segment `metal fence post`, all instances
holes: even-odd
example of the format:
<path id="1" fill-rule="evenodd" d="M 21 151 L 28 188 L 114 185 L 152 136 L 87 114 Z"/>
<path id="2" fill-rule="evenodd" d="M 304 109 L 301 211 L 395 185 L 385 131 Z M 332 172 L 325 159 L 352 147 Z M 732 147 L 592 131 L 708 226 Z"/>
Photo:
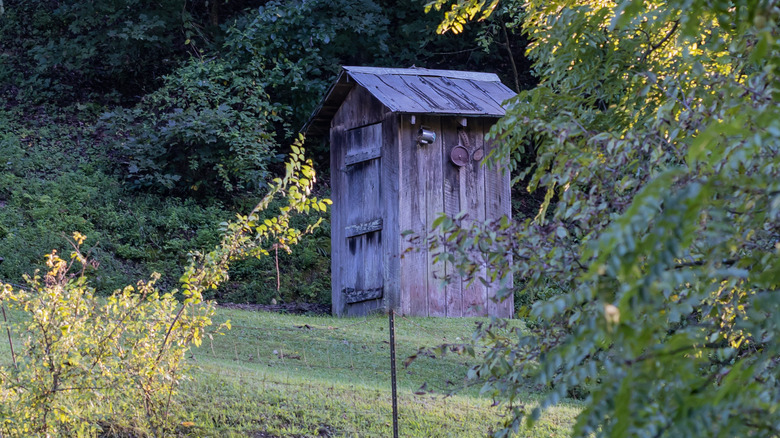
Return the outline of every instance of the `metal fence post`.
<path id="1" fill-rule="evenodd" d="M 396 362 L 395 345 L 394 310 L 390 309 L 388 313 L 389 317 L 390 345 L 391 367 L 391 377 L 392 399 L 393 430 L 393 437 L 398 438 L 398 417 L 397 394 Z"/>

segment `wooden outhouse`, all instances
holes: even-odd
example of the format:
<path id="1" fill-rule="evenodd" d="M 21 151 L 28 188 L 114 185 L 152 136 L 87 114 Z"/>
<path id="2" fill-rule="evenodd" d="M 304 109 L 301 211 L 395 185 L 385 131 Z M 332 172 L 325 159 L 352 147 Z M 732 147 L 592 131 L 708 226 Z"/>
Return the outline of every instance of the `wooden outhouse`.
<path id="1" fill-rule="evenodd" d="M 460 279 L 447 264 L 434 262 L 435 254 L 425 251 L 406 251 L 411 243 L 401 234 L 408 229 L 425 240 L 436 217 L 443 213 L 453 216 L 462 211 L 466 213 L 464 221 L 484 221 L 510 214 L 510 176 L 499 168 L 488 169 L 480 161 L 492 148 L 483 138 L 495 121 L 506 113 L 501 103 L 516 94 L 501 83 L 495 74 L 441 70 L 344 67 L 337 80 L 303 129 L 311 136 L 329 134 L 332 199 L 331 241 L 332 251 L 332 314 L 354 316 L 391 308 L 404 315 L 455 317 L 485 315 L 509 317 L 513 314 L 512 297 L 498 304 L 492 300 L 498 285 Z M 446 275 L 451 281 L 443 283 Z"/>

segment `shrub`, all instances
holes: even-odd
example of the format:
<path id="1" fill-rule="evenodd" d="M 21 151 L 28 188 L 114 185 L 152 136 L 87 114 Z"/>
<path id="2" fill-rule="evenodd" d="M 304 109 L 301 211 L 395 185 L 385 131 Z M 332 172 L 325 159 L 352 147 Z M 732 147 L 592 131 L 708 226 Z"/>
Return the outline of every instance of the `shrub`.
<path id="1" fill-rule="evenodd" d="M 517 280 L 514 289 L 515 318 L 526 318 L 530 316 L 533 305 L 537 302 L 548 301 L 559 295 L 566 293 L 568 291 L 560 285 L 551 280 L 546 281 L 532 282 L 525 284 Z"/>
<path id="2" fill-rule="evenodd" d="M 62 237 L 76 228 L 89 235 L 94 245 L 90 256 L 100 264 L 100 269 L 86 273 L 98 295 L 106 295 L 154 272 L 162 273 L 157 285 L 164 290 L 174 288 L 189 260 L 187 254 L 198 249 L 212 247 L 219 242 L 219 224 L 235 216 L 236 212 L 250 210 L 258 199 L 256 193 L 234 194 L 229 199 L 180 197 L 131 190 L 111 169 L 113 153 L 99 142 L 107 134 L 94 127 L 96 115 L 86 115 L 75 107 L 48 110 L 63 114 L 57 120 L 45 115 L 41 120 L 14 121 L 9 115 L 7 127 L 0 127 L 0 154 L 6 158 L 0 162 L 0 256 L 6 260 L 0 265 L 0 280 L 23 283 L 23 274 L 43 266 L 40 255 L 56 249 L 63 254 L 69 250 Z M 287 302 L 312 300 L 329 303 L 329 232 L 326 221 L 323 226 L 290 253 L 280 251 L 281 292 L 276 291 L 277 278 L 273 257 L 238 261 L 231 267 L 232 280 L 221 285 L 213 294 L 219 300 L 266 303 L 275 298 Z M 316 222 L 316 218 L 302 214 L 291 219 L 294 227 L 302 229 Z M 276 200 L 267 210 L 260 213 L 262 219 L 271 219 L 284 204 Z M 328 196 L 327 190 L 317 196 Z"/>
<path id="3" fill-rule="evenodd" d="M 273 0 L 241 17 L 233 26 L 227 29 L 224 47 L 232 64 L 248 71 L 261 72 L 265 89 L 273 101 L 283 103 L 289 111 L 288 115 L 293 129 L 300 128 L 325 93 L 342 64 L 348 62 L 356 63 L 371 62 L 377 54 L 386 52 L 389 35 L 387 27 L 389 21 L 378 4 L 373 1 L 351 0 L 280 1 Z"/>
<path id="4" fill-rule="evenodd" d="M 0 15 L 0 39 L 4 42 L 0 70 L 0 84 L 7 85 L 20 94 L 12 93 L 19 101 L 36 103 L 56 101 L 67 102 L 91 98 L 105 102 L 107 97 L 121 97 L 132 102 L 159 84 L 159 77 L 173 70 L 188 53 L 198 53 L 211 48 L 220 37 L 219 19 L 227 20 L 252 0 L 232 0 L 228 2 L 204 2 L 177 0 L 114 0 L 74 1 L 37 0 L 5 2 L 5 13 Z"/>
<path id="5" fill-rule="evenodd" d="M 185 353 L 191 343 L 199 344 L 214 312 L 214 305 L 207 302 L 182 308 L 171 293 L 161 293 L 154 284 L 160 275 L 117 291 L 106 300 L 99 300 L 87 281 L 86 272 L 95 267 L 80 248 L 83 236 L 76 232 L 74 250 L 67 262 L 54 251 L 46 256 L 47 272 L 27 278 L 29 289 L 14 290 L 8 285 L 3 285 L 1 299 L 22 316 L 21 321 L 9 326 L 23 341 L 19 351 L 12 354 L 12 365 L 4 366 L 0 380 L 0 415 L 3 419 L 0 429 L 4 436 L 90 436 L 106 431 L 101 426 L 161 433 L 170 429 L 171 398 L 176 386 L 186 375 Z"/>
<path id="6" fill-rule="evenodd" d="M 185 354 L 191 344 L 199 344 L 214 312 L 214 304 L 203 301 L 203 293 L 227 280 L 229 264 L 241 258 L 267 256 L 269 247 L 287 249 L 318 226 L 319 221 L 301 230 L 291 226 L 290 217 L 296 213 L 324 212 L 329 201 L 309 197 L 315 176 L 310 162 L 304 162 L 302 149 L 296 145 L 284 177 L 276 179 L 269 192 L 249 214 L 223 226 L 224 232 L 220 245 L 208 253 L 195 253 L 181 278 L 181 290 L 162 293 L 154 286 L 160 274 L 154 274 L 151 280 L 117 290 L 105 302 L 96 298 L 85 273 L 97 267 L 80 249 L 86 237 L 75 232 L 70 261 L 63 260 L 55 250 L 46 257 L 47 273 L 26 278 L 30 289 L 21 288 L 15 291 L 11 285 L 0 284 L 0 300 L 24 315 L 18 323 L 10 324 L 4 319 L 0 325 L 13 330 L 23 339 L 19 355 L 11 343 L 11 363 L 0 367 L 0 428 L 5 436 L 93 436 L 110 428 L 162 436 L 170 434 L 176 406 L 174 396 L 178 382 L 186 376 Z M 281 193 L 287 200 L 274 217 L 260 221 L 258 216 Z M 181 304 L 174 298 L 179 292 L 184 298 Z"/>
<path id="7" fill-rule="evenodd" d="M 93 128 L 87 120 L 82 128 L 59 123 L 27 133 L 28 127 L 15 123 L 9 129 L 20 134 L 0 133 L 0 152 L 8 152 L 0 173 L 0 256 L 6 259 L 0 266 L 0 279 L 19 283 L 31 267 L 40 267 L 40 255 L 56 248 L 60 253 L 68 251 L 62 237 L 77 228 L 96 242 L 91 255 L 102 267 L 89 275 L 91 283 L 102 296 L 154 271 L 163 273 L 158 285 L 173 288 L 187 263 L 187 253 L 219 242 L 219 224 L 235 214 L 218 201 L 203 202 L 151 194 L 130 193 L 115 176 L 107 173 L 106 164 L 100 162 L 110 155 L 92 142 L 85 133 Z M 80 146 L 68 137 L 83 136 Z"/>
<path id="8" fill-rule="evenodd" d="M 162 87 L 144 98 L 141 103 L 131 110 L 118 109 L 103 116 L 107 130 L 124 134 L 117 146 L 125 157 L 127 177 L 134 186 L 161 192 L 211 194 L 231 192 L 240 189 L 258 189 L 264 184 L 269 164 L 277 159 L 271 122 L 280 121 L 275 104 L 270 103 L 256 72 L 230 70 L 223 61 L 193 59 L 173 74 L 166 76 Z"/>

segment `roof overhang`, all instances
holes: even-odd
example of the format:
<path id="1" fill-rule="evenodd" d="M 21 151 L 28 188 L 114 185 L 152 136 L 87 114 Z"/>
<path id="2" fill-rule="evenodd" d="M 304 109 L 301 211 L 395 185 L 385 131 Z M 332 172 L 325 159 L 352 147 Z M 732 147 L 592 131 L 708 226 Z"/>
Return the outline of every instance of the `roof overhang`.
<path id="1" fill-rule="evenodd" d="M 328 135 L 331 121 L 353 87 L 360 85 L 368 91 L 392 112 L 404 114 L 431 114 L 443 116 L 493 117 L 502 117 L 505 113 L 503 102 L 517 94 L 502 84 L 497 75 L 490 73 L 414 68 L 407 69 L 345 66 L 301 131 L 312 136 Z"/>

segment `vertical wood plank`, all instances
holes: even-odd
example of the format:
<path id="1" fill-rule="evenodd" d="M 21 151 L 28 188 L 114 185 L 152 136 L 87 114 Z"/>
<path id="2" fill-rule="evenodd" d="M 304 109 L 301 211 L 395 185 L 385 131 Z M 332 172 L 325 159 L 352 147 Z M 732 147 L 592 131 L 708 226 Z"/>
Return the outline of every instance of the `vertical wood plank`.
<path id="1" fill-rule="evenodd" d="M 382 265 L 381 242 L 381 232 L 377 231 L 353 237 L 347 239 L 347 249 L 351 263 L 347 264 L 346 275 L 347 287 L 351 287 L 357 290 L 367 290 L 382 287 Z M 350 316 L 362 316 L 382 308 L 383 299 L 379 298 L 346 305 L 346 314 Z"/>
<path id="2" fill-rule="evenodd" d="M 424 190 L 421 190 L 419 148 L 416 141 L 418 125 L 411 125 L 409 116 L 401 116 L 400 131 L 400 179 L 399 192 L 400 196 L 399 215 L 400 231 L 410 231 L 422 239 L 426 239 L 425 218 L 425 207 Z M 400 265 L 401 279 L 401 306 L 402 314 L 411 315 L 427 315 L 427 266 L 425 253 L 414 250 L 414 243 L 409 243 L 409 236 L 404 236 L 401 245 L 402 256 Z"/>
<path id="3" fill-rule="evenodd" d="M 332 315 L 342 316 L 344 309 L 344 304 L 341 292 L 344 286 L 344 264 L 345 256 L 344 249 L 345 239 L 343 235 L 345 223 L 344 215 L 346 211 L 345 199 L 346 191 L 345 174 L 342 170 L 346 147 L 345 142 L 345 135 L 343 127 L 337 125 L 331 127 L 330 136 L 330 167 L 332 192 L 331 197 L 333 204 L 331 208 L 331 275 Z"/>
<path id="4" fill-rule="evenodd" d="M 460 168 L 450 160 L 451 150 L 459 144 L 457 129 L 458 124 L 456 118 L 442 118 L 442 141 L 443 163 L 443 198 L 444 212 L 450 217 L 454 217 L 461 211 L 460 194 Z M 463 303 L 461 277 L 453 264 L 448 262 L 445 266 L 445 274 L 448 280 L 445 287 L 446 311 L 446 317 L 463 317 Z"/>
<path id="5" fill-rule="evenodd" d="M 468 226 L 475 223 L 482 223 L 485 219 L 485 194 L 484 187 L 485 181 L 484 168 L 479 161 L 469 160 L 468 164 L 460 168 L 461 196 L 461 209 L 467 213 L 463 225 Z M 480 279 L 485 277 L 485 268 L 483 263 L 480 268 L 475 271 L 472 279 L 463 279 L 463 316 L 485 316 L 487 312 L 487 289 Z M 484 141 L 482 137 L 482 122 L 478 117 L 470 120 L 467 127 L 463 128 L 468 137 L 472 152 L 484 146 Z M 481 260 L 481 255 L 474 254 L 477 260 Z"/>
<path id="6" fill-rule="evenodd" d="M 502 204 L 502 197 L 503 193 L 501 185 L 500 171 L 499 166 L 495 165 L 490 168 L 485 167 L 485 199 L 486 219 L 492 223 L 497 223 L 503 215 Z M 502 285 L 500 281 L 496 280 L 489 283 L 487 287 L 487 293 L 488 299 L 487 303 L 488 315 L 499 317 L 505 317 L 502 313 L 504 303 L 497 303 L 496 293 Z M 492 145 L 486 142 L 485 145 L 485 157 L 489 154 L 492 149 Z M 491 127 L 487 122 L 484 126 L 486 130 Z M 482 135 L 486 133 L 483 130 Z"/>
<path id="7" fill-rule="evenodd" d="M 347 222 L 344 226 L 350 226 L 357 225 L 377 219 L 381 218 L 382 206 L 382 202 L 380 196 L 380 159 L 375 159 L 348 166 L 346 168 L 348 197 L 346 206 L 347 210 Z"/>
<path id="8" fill-rule="evenodd" d="M 345 264 L 345 287 L 357 290 L 361 290 L 365 289 L 364 274 L 364 270 L 365 266 L 363 262 L 366 252 L 363 235 L 346 239 L 347 258 L 341 262 Z M 355 303 L 346 303 L 345 307 L 350 315 L 354 312 Z"/>
<path id="9" fill-rule="evenodd" d="M 441 233 L 432 229 L 432 225 L 436 218 L 444 212 L 443 177 L 443 162 L 442 129 L 441 117 L 435 116 L 424 116 L 423 125 L 427 126 L 436 133 L 436 138 L 433 143 L 419 147 L 421 159 L 425 165 L 420 167 L 425 173 L 420 175 L 424 184 L 426 216 L 425 225 L 428 238 L 442 235 Z M 443 281 L 446 275 L 444 263 L 434 263 L 437 251 L 426 250 L 427 274 L 428 315 L 440 317 L 446 316 L 446 297 Z"/>
<path id="10" fill-rule="evenodd" d="M 427 245 L 428 234 L 427 207 L 428 168 L 430 164 L 426 157 L 426 146 L 421 145 L 414 141 L 411 145 L 410 151 L 416 156 L 415 186 L 417 191 L 412 196 L 413 201 L 419 223 L 417 230 L 420 237 L 417 247 L 420 262 L 423 266 L 418 279 L 419 287 L 412 289 L 416 293 L 412 298 L 412 315 L 421 316 L 429 316 L 429 294 L 428 283 L 430 266 L 428 258 Z M 420 126 L 425 126 L 426 115 L 419 117 Z M 416 130 L 411 130 L 412 138 L 416 140 Z"/>
<path id="11" fill-rule="evenodd" d="M 347 131 L 347 154 L 353 154 L 381 147 L 382 143 L 382 123 L 377 123 L 351 129 Z"/>
<path id="12" fill-rule="evenodd" d="M 365 270 L 364 289 L 370 289 L 383 288 L 383 272 L 382 261 L 383 257 L 382 250 L 382 236 L 380 231 L 369 233 L 362 236 L 366 250 L 365 259 Z M 383 300 L 381 298 L 377 300 L 380 307 Z"/>
<path id="13" fill-rule="evenodd" d="M 400 252 L 399 197 L 399 168 L 400 150 L 399 145 L 400 139 L 398 133 L 401 115 L 389 114 L 382 123 L 382 134 L 381 187 L 383 226 L 381 233 L 383 252 L 384 304 L 385 308 L 400 311 L 400 259 Z"/>
<path id="14" fill-rule="evenodd" d="M 496 174 L 499 200 L 498 205 L 498 218 L 505 216 L 511 220 L 511 176 L 509 172 L 508 158 L 503 160 L 496 165 Z M 497 307 L 497 316 L 504 318 L 510 318 L 514 316 L 514 294 L 510 293 Z M 513 286 L 513 277 L 511 273 L 504 278 L 501 287 L 512 290 Z M 484 134 L 487 134 L 490 129 L 495 122 L 493 119 L 490 123 L 485 119 Z M 487 141 L 486 150 L 493 150 L 494 146 Z M 511 253 L 508 257 L 510 267 L 512 263 Z"/>
<path id="15" fill-rule="evenodd" d="M 363 224 L 374 220 L 381 219 L 382 211 L 381 184 L 381 157 L 346 165 L 346 193 L 347 191 L 346 214 L 347 220 L 344 228 Z M 353 289 L 357 291 L 383 288 L 382 250 L 381 230 L 346 238 L 346 257 L 340 261 L 344 266 L 344 287 Z M 352 154 L 381 145 L 381 124 L 373 124 L 350 130 L 346 132 L 346 153 Z M 382 304 L 382 298 L 373 300 L 346 304 L 349 315 L 362 315 Z"/>
<path id="16" fill-rule="evenodd" d="M 503 171 L 500 177 L 502 183 L 501 188 L 502 197 L 501 198 L 501 205 L 502 213 L 510 220 L 512 216 L 511 189 L 511 175 L 509 171 L 508 157 L 499 165 Z M 509 318 L 513 318 L 515 309 L 514 293 L 511 293 L 501 305 L 500 310 L 502 317 Z M 506 283 L 505 287 L 513 290 L 514 281 L 513 274 L 509 273 L 505 279 Z M 508 262 L 511 267 L 513 263 L 512 256 L 510 252 Z"/>

